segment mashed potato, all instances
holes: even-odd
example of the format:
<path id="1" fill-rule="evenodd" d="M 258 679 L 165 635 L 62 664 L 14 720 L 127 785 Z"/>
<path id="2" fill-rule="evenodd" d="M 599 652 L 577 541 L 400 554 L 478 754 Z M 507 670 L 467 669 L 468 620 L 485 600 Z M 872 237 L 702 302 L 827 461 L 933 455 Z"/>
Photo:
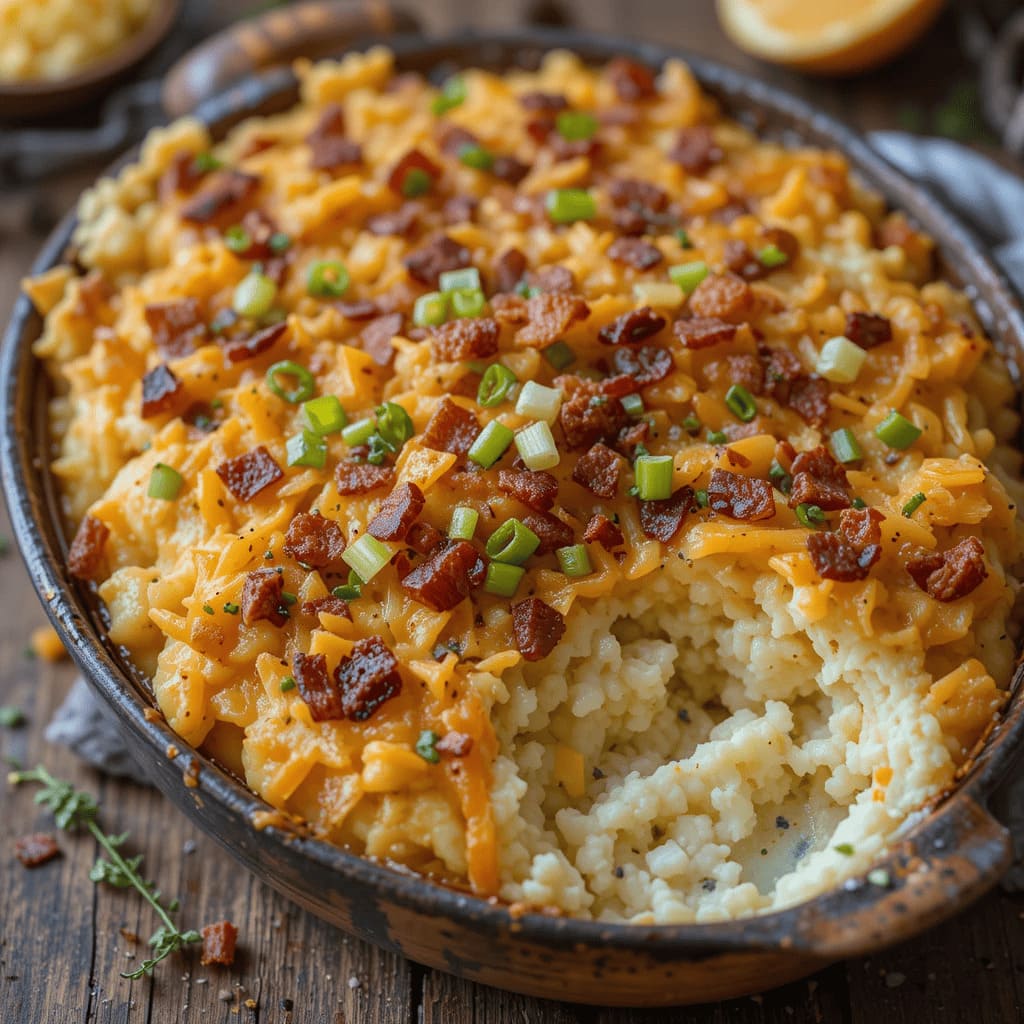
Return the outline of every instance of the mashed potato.
<path id="1" fill-rule="evenodd" d="M 624 60 L 593 71 L 565 53 L 551 53 L 535 73 L 465 72 L 439 89 L 395 71 L 386 50 L 302 68 L 303 102 L 290 113 L 244 123 L 215 147 L 200 125 L 183 121 L 148 138 L 140 161 L 83 197 L 75 246 L 81 268 L 61 267 L 25 285 L 47 321 L 36 351 L 54 378 L 55 471 L 75 533 L 68 569 L 95 584 L 110 613 L 110 633 L 151 677 L 157 702 L 174 729 L 240 774 L 269 804 L 302 818 L 325 839 L 503 899 L 611 921 L 677 922 L 725 919 L 795 903 L 867 869 L 921 805 L 943 791 L 998 714 L 1014 662 L 1020 485 L 1010 378 L 961 293 L 934 277 L 931 242 L 857 183 L 839 154 L 764 143 L 723 117 L 680 62 L 654 76 Z"/>

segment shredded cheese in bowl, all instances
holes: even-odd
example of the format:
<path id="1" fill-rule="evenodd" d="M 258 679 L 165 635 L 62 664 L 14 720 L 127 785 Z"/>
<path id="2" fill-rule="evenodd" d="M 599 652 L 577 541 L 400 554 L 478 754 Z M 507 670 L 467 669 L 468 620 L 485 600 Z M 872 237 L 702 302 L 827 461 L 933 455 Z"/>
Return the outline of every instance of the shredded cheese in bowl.
<path id="1" fill-rule="evenodd" d="M 110 613 L 110 636 L 147 672 L 170 726 L 245 778 L 254 791 L 328 840 L 490 896 L 614 922 L 709 922 L 793 904 L 869 868 L 916 809 L 945 788 L 1000 709 L 1014 660 L 1021 485 L 1010 377 L 962 294 L 934 276 L 932 243 L 857 183 L 840 154 L 763 142 L 723 116 L 680 62 L 654 73 L 623 59 L 596 70 L 556 51 L 534 72 L 465 71 L 435 89 L 377 50 L 302 68 L 302 102 L 288 113 L 244 123 L 216 145 L 190 120 L 151 134 L 137 163 L 83 197 L 75 243 L 84 274 L 63 266 L 25 284 L 46 322 L 36 350 L 54 380 L 55 472 L 75 534 L 68 569 L 96 586 Z"/>

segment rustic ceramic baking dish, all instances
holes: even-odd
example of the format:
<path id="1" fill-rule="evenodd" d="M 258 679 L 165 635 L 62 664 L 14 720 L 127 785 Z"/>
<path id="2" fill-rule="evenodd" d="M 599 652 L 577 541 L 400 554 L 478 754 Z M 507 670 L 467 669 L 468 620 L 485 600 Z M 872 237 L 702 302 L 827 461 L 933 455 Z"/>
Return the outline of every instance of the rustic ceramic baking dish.
<path id="1" fill-rule="evenodd" d="M 46 380 L 30 351 L 42 325 L 24 296 L 16 304 L 2 348 L 3 484 L 19 545 L 44 606 L 83 672 L 122 722 L 126 742 L 159 789 L 248 868 L 284 894 L 350 933 L 421 962 L 474 980 L 529 994 L 606 1005 L 665 1005 L 721 999 L 779 985 L 843 957 L 863 954 L 911 936 L 961 909 L 994 884 L 1010 859 L 1010 836 L 985 808 L 993 789 L 1009 767 L 1024 730 L 1024 699 L 1019 668 L 1005 712 L 966 767 L 956 788 L 926 810 L 884 862 L 893 880 L 889 889 L 851 880 L 838 889 L 785 911 L 725 923 L 670 926 L 632 926 L 534 914 L 515 915 L 508 907 L 433 883 L 408 871 L 364 859 L 292 831 L 242 784 L 179 739 L 153 711 L 153 698 L 126 658 L 104 635 L 102 613 L 91 593 L 70 579 L 65 567 L 66 540 L 48 464 Z M 970 293 L 987 328 L 1016 369 L 1024 362 L 1024 317 L 1014 293 L 967 230 L 928 194 L 887 164 L 858 135 L 786 93 L 706 60 L 686 57 L 703 86 L 719 97 L 729 112 L 769 136 L 797 139 L 843 151 L 863 180 L 905 211 L 937 240 L 950 278 Z M 391 39 L 401 67 L 439 75 L 468 64 L 497 68 L 534 65 L 545 50 L 560 45 L 598 63 L 622 52 L 655 67 L 675 53 L 664 48 L 569 33 L 533 31 L 507 36 L 465 37 L 449 40 Z M 281 70 L 248 79 L 198 109 L 217 137 L 247 115 L 284 109 L 296 100 L 291 73 Z M 54 232 L 33 268 L 39 273 L 60 261 L 75 224 L 70 216 Z"/>

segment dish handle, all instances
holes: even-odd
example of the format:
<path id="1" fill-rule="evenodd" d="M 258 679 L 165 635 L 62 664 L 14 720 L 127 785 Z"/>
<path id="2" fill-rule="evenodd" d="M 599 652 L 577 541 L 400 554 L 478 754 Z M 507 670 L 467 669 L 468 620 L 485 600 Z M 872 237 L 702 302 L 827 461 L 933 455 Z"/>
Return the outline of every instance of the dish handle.
<path id="1" fill-rule="evenodd" d="M 254 73 L 276 66 L 285 65 L 300 57 L 316 58 L 331 55 L 360 39 L 421 30 L 416 17 L 381 0 L 312 0 L 276 10 L 237 23 L 205 40 L 180 59 L 167 73 L 162 93 L 163 107 L 172 118 L 191 113 L 200 103 Z"/>

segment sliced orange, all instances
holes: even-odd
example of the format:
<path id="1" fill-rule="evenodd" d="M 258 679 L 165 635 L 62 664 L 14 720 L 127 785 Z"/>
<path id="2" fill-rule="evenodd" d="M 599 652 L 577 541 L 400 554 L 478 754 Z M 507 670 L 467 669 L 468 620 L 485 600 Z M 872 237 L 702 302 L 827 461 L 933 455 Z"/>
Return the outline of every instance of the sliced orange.
<path id="1" fill-rule="evenodd" d="M 943 0 L 716 0 L 718 16 L 724 30 L 738 46 L 757 57 L 803 70 L 825 74 L 843 74 L 861 71 L 885 62 L 905 48 L 926 29 L 941 9 Z"/>

